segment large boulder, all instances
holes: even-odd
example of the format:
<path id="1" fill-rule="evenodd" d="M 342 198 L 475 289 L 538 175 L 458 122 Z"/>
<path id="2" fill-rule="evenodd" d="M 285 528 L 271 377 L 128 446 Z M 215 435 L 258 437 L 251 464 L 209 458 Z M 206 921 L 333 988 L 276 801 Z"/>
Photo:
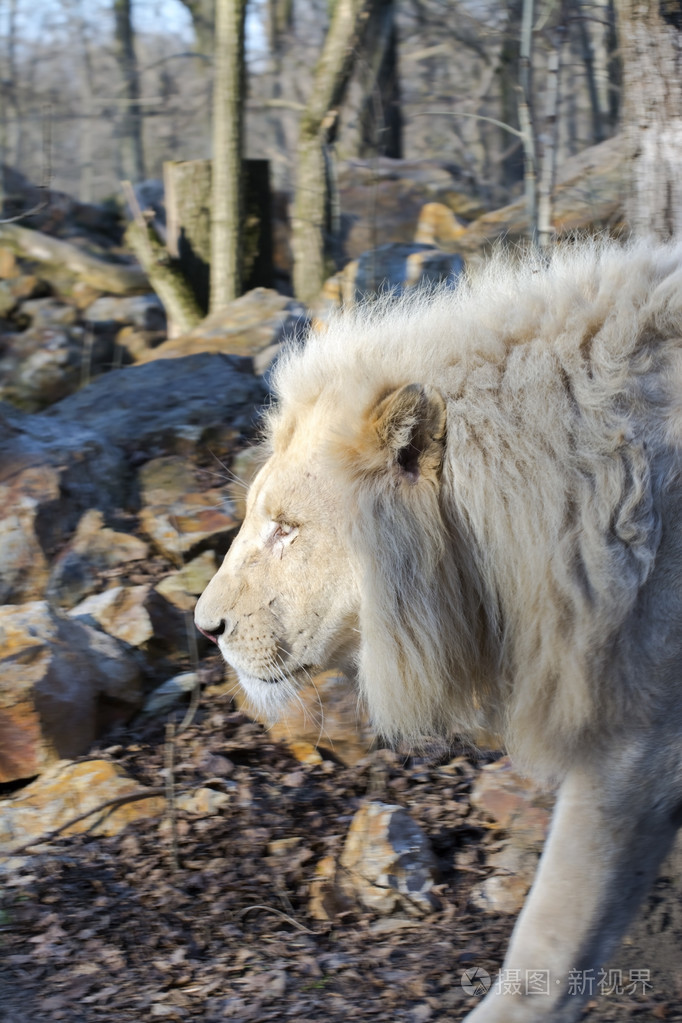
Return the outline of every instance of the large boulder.
<path id="1" fill-rule="evenodd" d="M 140 501 L 137 472 L 140 465 L 160 456 L 187 455 L 202 441 L 218 445 L 251 431 L 265 392 L 263 384 L 251 374 L 251 360 L 231 356 L 201 354 L 122 369 L 99 379 L 40 414 L 24 414 L 8 405 L 0 405 L 0 562 L 0 603 L 19 603 L 43 596 L 50 571 L 48 563 L 58 554 L 62 557 L 52 569 L 50 596 L 69 605 L 93 590 L 92 573 L 116 555 L 107 556 L 106 544 L 117 544 L 123 561 L 131 555 L 115 529 L 101 537 L 91 523 L 83 527 L 86 536 L 73 536 L 85 512 L 97 508 L 104 522 L 126 511 L 137 511 Z M 216 518 L 209 506 L 218 500 L 215 493 L 203 499 L 194 486 L 187 500 L 185 532 L 192 533 L 190 547 L 198 542 L 196 528 L 189 524 L 188 516 L 200 523 L 202 535 L 228 532 L 236 524 L 230 512 Z M 82 575 L 81 583 L 70 593 L 69 570 Z M 88 569 L 86 551 L 92 548 L 99 552 Z M 71 542 L 70 555 L 64 548 Z"/>
<path id="2" fill-rule="evenodd" d="M 252 289 L 223 308 L 209 315 L 190 334 L 168 340 L 143 356 L 141 361 L 175 358 L 198 352 L 206 352 L 239 355 L 252 357 L 256 372 L 260 374 L 266 370 L 284 339 L 300 332 L 307 322 L 307 312 L 302 304 L 273 290 L 261 287 Z"/>
<path id="3" fill-rule="evenodd" d="M 107 443 L 134 453 L 138 464 L 157 455 L 186 451 L 208 431 L 229 424 L 232 429 L 249 431 L 253 425 L 256 410 L 264 398 L 264 387 L 253 375 L 252 359 L 233 355 L 197 353 L 178 359 L 160 357 L 152 363 L 130 366 L 98 379 L 44 412 L 40 420 L 52 428 L 71 431 L 78 425 L 87 423 L 87 430 Z"/>
<path id="4" fill-rule="evenodd" d="M 103 759 L 90 759 L 75 763 L 60 761 L 48 768 L 43 775 L 0 804 L 0 872 L 11 870 L 21 863 L 20 853 L 27 846 L 33 851 L 54 832 L 70 835 L 86 832 L 98 835 L 116 835 L 137 820 L 145 820 L 162 815 L 167 807 L 165 794 L 156 789 L 144 786 L 128 775 L 120 766 Z M 194 791 L 177 793 L 175 807 L 185 812 L 203 817 L 218 813 L 230 800 L 230 794 L 199 786 Z"/>

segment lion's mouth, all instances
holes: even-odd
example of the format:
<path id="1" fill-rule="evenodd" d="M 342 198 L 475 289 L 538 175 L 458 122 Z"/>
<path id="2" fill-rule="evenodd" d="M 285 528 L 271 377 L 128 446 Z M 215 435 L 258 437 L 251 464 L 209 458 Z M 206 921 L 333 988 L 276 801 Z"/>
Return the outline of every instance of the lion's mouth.
<path id="1" fill-rule="evenodd" d="M 258 678 L 258 681 L 268 685 L 278 685 L 289 682 L 306 682 L 311 680 L 317 672 L 317 669 L 309 665 L 301 665 L 303 666 L 292 668 L 283 668 L 281 674 L 268 677 L 264 677 Z"/>

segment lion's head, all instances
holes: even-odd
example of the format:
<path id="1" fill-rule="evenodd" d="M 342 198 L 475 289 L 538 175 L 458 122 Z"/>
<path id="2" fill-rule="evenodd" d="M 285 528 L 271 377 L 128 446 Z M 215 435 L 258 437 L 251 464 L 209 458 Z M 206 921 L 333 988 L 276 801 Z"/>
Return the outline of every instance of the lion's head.
<path id="1" fill-rule="evenodd" d="M 216 641 L 226 661 L 233 666 L 250 701 L 269 717 L 274 717 L 288 699 L 316 673 L 332 665 L 349 671 L 358 650 L 359 592 L 356 566 L 344 531 L 341 513 L 343 498 L 336 482 L 325 472 L 313 415 L 301 419 L 283 444 L 275 444 L 274 451 L 253 482 L 248 495 L 245 520 L 222 565 L 197 604 L 195 617 L 198 627 Z"/>
<path id="2" fill-rule="evenodd" d="M 439 496 L 445 433 L 445 400 L 434 387 L 409 384 L 374 397 L 354 423 L 346 418 L 337 396 L 323 391 L 307 407 L 282 402 L 267 424 L 271 454 L 250 488 L 244 522 L 222 565 L 200 599 L 195 616 L 198 628 L 216 641 L 225 659 L 236 671 L 248 697 L 260 711 L 271 717 L 315 674 L 333 666 L 356 678 L 364 660 L 381 658 L 395 677 L 383 696 L 376 679 L 366 695 L 384 732 L 414 731 L 401 711 L 410 688 L 399 699 L 398 685 L 404 685 L 409 660 L 415 661 L 410 715 L 432 717 L 430 686 L 424 685 L 424 649 L 432 643 L 416 633 L 420 604 L 431 607 L 433 573 L 443 561 L 445 526 L 440 515 Z M 398 654 L 404 665 L 389 668 L 384 633 L 389 629 L 392 665 Z M 392 536 L 389 548 L 375 534 L 380 524 Z M 380 588 L 392 594 L 390 602 L 379 596 Z"/>
<path id="3" fill-rule="evenodd" d="M 442 732 L 445 710 L 458 681 L 462 730 L 481 715 L 474 691 L 481 665 L 480 595 L 473 596 L 466 570 L 470 555 L 452 556 L 459 528 L 447 518 L 441 496 L 446 435 L 446 400 L 437 387 L 413 378 L 408 366 L 385 366 L 360 354 L 356 361 L 344 343 L 345 357 L 355 361 L 353 385 L 349 391 L 342 375 L 325 366 L 324 352 L 345 336 L 354 319 L 346 316 L 322 336 L 312 335 L 305 349 L 293 348 L 279 366 L 276 380 L 279 402 L 266 421 L 270 457 L 251 485 L 244 522 L 221 567 L 196 605 L 196 626 L 216 641 L 225 659 L 235 668 L 248 698 L 263 713 L 272 718 L 312 675 L 333 666 L 356 678 L 377 727 L 386 736 L 415 738 Z M 447 613 L 447 640 L 438 639 Z"/>

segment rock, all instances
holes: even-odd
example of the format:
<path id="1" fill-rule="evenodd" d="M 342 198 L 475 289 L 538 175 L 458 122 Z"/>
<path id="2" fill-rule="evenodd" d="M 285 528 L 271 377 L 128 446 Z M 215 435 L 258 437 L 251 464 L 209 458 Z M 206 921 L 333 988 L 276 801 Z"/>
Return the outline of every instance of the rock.
<path id="1" fill-rule="evenodd" d="M 337 879 L 337 867 L 336 860 L 331 854 L 319 860 L 316 866 L 314 876 L 310 882 L 309 897 L 309 912 L 314 919 L 322 921 L 332 921 L 341 913 L 346 912 L 352 908 L 353 902 L 341 889 Z"/>
<path id="2" fill-rule="evenodd" d="M 165 332 L 144 330 L 132 326 L 126 325 L 116 331 L 115 342 L 116 346 L 124 352 L 127 358 L 123 358 L 125 362 L 143 362 L 147 354 L 165 340 Z"/>
<path id="3" fill-rule="evenodd" d="M 69 617 L 76 619 L 90 619 L 109 635 L 132 647 L 143 648 L 150 654 L 164 653 L 176 646 L 178 637 L 184 636 L 182 615 L 148 584 L 130 586 L 116 586 L 88 597 L 69 611 Z"/>
<path id="4" fill-rule="evenodd" d="M 136 536 L 119 532 L 105 526 L 103 513 L 96 509 L 90 509 L 82 517 L 72 539 L 53 564 L 46 592 L 52 602 L 66 608 L 74 607 L 80 600 L 97 590 L 101 584 L 100 574 L 107 569 L 141 560 L 148 556 L 148 544 Z"/>
<path id="5" fill-rule="evenodd" d="M 76 763 L 60 761 L 49 767 L 41 777 L 23 788 L 15 795 L 0 802 L 0 853 L 6 856 L 30 842 L 39 843 L 41 839 L 77 818 L 111 800 L 144 792 L 144 787 L 127 775 L 120 767 L 105 760 L 94 759 Z M 61 832 L 66 835 L 88 832 L 94 834 L 110 835 L 119 833 L 132 821 L 162 814 L 166 804 L 165 797 L 152 793 L 148 797 L 111 806 L 72 824 Z"/>
<path id="6" fill-rule="evenodd" d="M 438 202 L 432 202 L 424 205 L 420 211 L 414 238 L 414 242 L 452 251 L 448 247 L 457 240 L 465 231 L 467 226 L 448 206 Z"/>
<path id="7" fill-rule="evenodd" d="M 159 550 L 173 561 L 178 561 L 182 555 L 195 549 L 206 541 L 221 542 L 225 551 L 228 539 L 237 529 L 238 523 L 226 488 L 202 490 L 186 460 L 175 455 L 148 461 L 139 472 L 140 489 L 144 506 L 140 515 L 140 523 L 143 530 Z"/>
<path id="8" fill-rule="evenodd" d="M 163 305 L 155 293 L 128 297 L 102 296 L 98 298 L 84 310 L 84 316 L 94 327 L 104 324 L 131 325 L 141 330 L 162 331 L 166 330 L 166 317 Z"/>
<path id="9" fill-rule="evenodd" d="M 454 285 L 465 267 L 463 261 L 459 255 L 444 252 L 431 246 L 414 243 L 404 244 L 388 244 L 362 254 L 359 259 L 349 264 L 326 282 L 314 313 L 322 318 L 329 307 L 352 305 L 367 295 L 390 291 L 399 294 L 418 285 L 432 285 L 448 281 Z"/>
<path id="10" fill-rule="evenodd" d="M 158 716 L 167 712 L 186 696 L 193 691 L 197 683 L 197 676 L 195 672 L 184 672 L 168 680 L 153 690 L 146 700 L 142 709 L 142 714 L 146 716 Z"/>
<path id="11" fill-rule="evenodd" d="M 138 585 L 133 587 L 117 586 L 90 596 L 75 606 L 69 613 L 70 617 L 78 619 L 90 619 L 110 635 L 134 647 L 141 647 L 150 640 L 154 633 L 151 617 L 146 611 L 145 602 L 149 595 L 150 589 L 149 585 Z"/>
<path id="12" fill-rule="evenodd" d="M 492 817 L 498 827 L 524 837 L 531 846 L 541 847 L 544 842 L 549 825 L 553 803 L 553 796 L 540 788 L 530 780 L 517 773 L 513 768 L 510 758 L 506 756 L 482 768 L 472 790 L 471 799 L 472 806 L 485 811 Z"/>
<path id="13" fill-rule="evenodd" d="M 17 301 L 12 291 L 11 284 L 5 280 L 0 280 L 0 317 L 5 318 L 10 315 L 17 305 Z"/>
<path id="14" fill-rule="evenodd" d="M 89 747 L 102 730 L 130 717 L 141 704 L 140 674 L 137 664 L 115 640 L 82 623 L 60 616 L 44 602 L 38 601 L 21 605 L 0 607 L 0 782 L 31 777 L 38 774 L 56 760 L 80 755 Z"/>
<path id="15" fill-rule="evenodd" d="M 53 298 L 46 297 L 44 298 L 37 298 L 22 302 L 21 310 L 23 315 L 27 315 L 34 329 L 50 329 L 56 326 L 73 326 L 77 320 L 77 313 L 73 306 Z"/>
<path id="16" fill-rule="evenodd" d="M 64 836 L 85 833 L 97 835 L 117 835 L 133 822 L 160 816 L 166 812 L 167 802 L 165 796 L 130 777 L 121 767 L 103 759 L 92 759 L 75 763 L 65 760 L 52 764 L 42 776 L 23 788 L 15 795 L 0 801 L 0 856 L 11 858 L 2 864 L 3 871 L 11 871 L 21 864 L 20 855 L 11 856 L 30 843 L 32 854 L 41 849 L 40 842 L 59 829 Z M 206 817 L 218 813 L 230 800 L 229 793 L 202 787 L 190 792 L 178 793 L 175 802 L 178 810 Z M 162 823 L 159 829 L 162 837 L 167 830 Z M 116 801 L 116 805 L 102 805 Z"/>
<path id="17" fill-rule="evenodd" d="M 0 483 L 0 563 L 2 567 L 0 574 L 0 604 L 21 603 L 37 599 L 43 595 L 48 578 L 48 563 L 37 535 L 36 520 L 41 508 L 59 500 L 59 473 L 49 465 L 30 467 L 19 473 L 7 484 Z"/>
<path id="18" fill-rule="evenodd" d="M 76 280 L 71 284 L 69 297 L 74 306 L 81 312 L 89 307 L 101 294 L 101 292 L 84 281 L 80 280 Z"/>
<path id="19" fill-rule="evenodd" d="M 339 862 L 342 869 L 337 880 L 345 894 L 382 915 L 388 915 L 397 910 L 407 911 L 411 915 L 419 916 L 433 912 L 438 903 L 431 890 L 436 882 L 436 861 L 427 836 L 404 808 L 379 802 L 370 802 L 361 808 L 353 818 Z"/>
<path id="20" fill-rule="evenodd" d="M 471 902 L 479 908 L 487 912 L 494 913 L 517 914 L 521 909 L 534 879 L 541 850 L 534 850 L 512 838 L 500 850 L 493 853 L 487 859 L 488 866 L 493 867 L 495 872 L 481 883 L 473 887 L 470 896 Z"/>
<path id="21" fill-rule="evenodd" d="M 50 324 L 40 322 L 21 333 L 7 335 L 4 351 L 0 360 L 0 400 L 10 401 L 19 408 L 32 412 L 44 409 L 72 393 L 84 382 L 110 369 L 115 351 L 110 339 L 86 339 L 82 327 L 67 327 L 58 322 Z M 40 299 L 35 302 L 51 301 Z M 64 308 L 73 312 L 71 307 Z"/>
<path id="22" fill-rule="evenodd" d="M 181 570 L 172 573 L 165 577 L 155 588 L 168 602 L 183 612 L 192 612 L 197 598 L 204 590 L 215 573 L 217 569 L 215 552 L 208 550 L 188 562 Z"/>
<path id="23" fill-rule="evenodd" d="M 98 379 L 44 412 L 41 422 L 62 432 L 86 424 L 88 432 L 110 445 L 133 450 L 139 461 L 176 451 L 190 452 L 204 434 L 228 424 L 232 430 L 251 432 L 258 408 L 266 396 L 263 386 L 252 374 L 252 360 L 230 355 L 201 353 L 174 359 L 168 358 L 147 364 L 130 366 Z"/>
<path id="24" fill-rule="evenodd" d="M 253 357 L 257 372 L 263 373 L 271 361 L 284 338 L 301 332 L 307 321 L 305 307 L 300 303 L 269 289 L 256 288 L 230 303 L 223 309 L 207 317 L 189 334 L 165 342 L 142 357 L 145 362 L 186 356 L 191 353 L 206 352 L 239 355 Z"/>
<path id="25" fill-rule="evenodd" d="M 19 266 L 18 261 L 13 252 L 6 248 L 0 248 L 0 279 L 4 280 L 9 278 L 13 278 L 17 276 L 19 272 Z"/>
<path id="26" fill-rule="evenodd" d="M 21 273 L 9 281 L 12 294 L 19 303 L 23 302 L 28 299 L 47 297 L 51 294 L 49 284 L 33 273 Z"/>
<path id="27" fill-rule="evenodd" d="M 488 857 L 488 863 L 496 872 L 474 888 L 471 897 L 473 903 L 485 911 L 514 914 L 520 910 L 534 878 L 538 861 L 544 845 L 551 817 L 552 797 L 515 772 L 508 757 L 504 757 L 482 769 L 474 785 L 471 796 L 472 806 L 487 812 L 506 835 L 500 847 Z"/>
<path id="28" fill-rule="evenodd" d="M 212 816 L 220 813 L 223 808 L 230 802 L 232 796 L 227 792 L 217 791 L 207 787 L 201 787 L 189 793 L 180 793 L 176 796 L 175 803 L 178 810 L 204 817 Z"/>

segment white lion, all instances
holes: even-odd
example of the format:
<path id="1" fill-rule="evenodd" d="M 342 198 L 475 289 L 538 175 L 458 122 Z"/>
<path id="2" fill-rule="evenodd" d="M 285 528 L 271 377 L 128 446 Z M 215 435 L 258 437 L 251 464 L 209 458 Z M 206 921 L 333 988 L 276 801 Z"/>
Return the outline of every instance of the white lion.
<path id="1" fill-rule="evenodd" d="M 533 888 L 514 932 L 503 970 L 548 972 L 547 994 L 506 993 L 498 984 L 468 1018 L 473 1023 L 576 1020 L 583 1002 L 568 977 L 598 967 L 615 948 L 672 842 L 682 816 L 682 249 L 638 243 L 624 249 L 610 244 L 575 245 L 559 250 L 548 263 L 528 257 L 516 268 L 502 256 L 457 289 L 372 305 L 344 314 L 282 358 L 274 378 L 279 402 L 268 417 L 269 459 L 251 487 L 244 526 L 196 608 L 196 625 L 217 642 L 251 700 L 273 715 L 313 673 L 335 665 L 356 679 L 379 731 L 391 739 L 460 734 L 506 747 L 524 770 L 561 785 L 553 825 Z"/>

